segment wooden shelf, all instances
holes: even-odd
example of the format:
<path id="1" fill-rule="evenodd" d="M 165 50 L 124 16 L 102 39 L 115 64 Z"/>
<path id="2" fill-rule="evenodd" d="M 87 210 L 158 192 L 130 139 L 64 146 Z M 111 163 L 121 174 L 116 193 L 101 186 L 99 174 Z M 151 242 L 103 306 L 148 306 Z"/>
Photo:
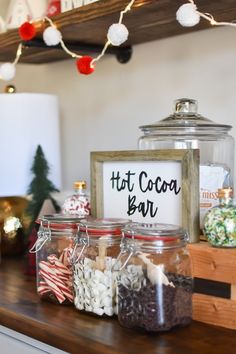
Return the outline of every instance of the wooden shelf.
<path id="1" fill-rule="evenodd" d="M 211 27 L 207 21 L 201 20 L 199 25 L 192 28 L 183 28 L 176 20 L 176 12 L 180 5 L 184 4 L 183 0 L 136 0 L 132 10 L 125 15 L 124 22 L 128 28 L 130 33 L 129 39 L 125 45 L 133 45 L 184 33 L 192 32 L 197 30 Z M 104 45 L 107 31 L 110 25 L 118 21 L 119 13 L 129 2 L 129 0 L 100 0 L 100 1 L 57 15 L 53 19 L 63 34 L 63 38 L 68 47 L 77 43 Z M 197 4 L 201 12 L 207 12 L 213 14 L 218 21 L 232 21 L 236 19 L 236 0 L 198 0 Z M 21 62 L 28 63 L 47 63 L 65 59 L 69 57 L 61 49 L 49 48 L 35 48 L 31 47 L 24 51 Z M 17 30 L 9 30 L 8 32 L 0 35 L 0 61 L 10 61 L 14 60 L 17 47 L 20 41 Z M 44 27 L 44 23 L 38 22 L 37 24 L 40 29 L 37 37 L 41 39 L 41 34 Z"/>

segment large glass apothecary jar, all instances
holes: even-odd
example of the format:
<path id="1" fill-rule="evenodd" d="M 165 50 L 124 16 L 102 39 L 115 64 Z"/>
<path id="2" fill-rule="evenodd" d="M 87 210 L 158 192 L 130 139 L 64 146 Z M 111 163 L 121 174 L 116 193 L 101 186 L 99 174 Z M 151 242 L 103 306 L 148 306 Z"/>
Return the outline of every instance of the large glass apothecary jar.
<path id="1" fill-rule="evenodd" d="M 118 268 L 116 264 L 117 258 L 120 252 L 120 245 L 122 233 L 121 230 L 130 220 L 112 218 L 102 219 L 98 219 L 91 217 L 80 221 L 78 229 L 78 239 L 73 258 L 73 280 L 75 296 L 74 301 L 75 306 L 78 310 L 85 311 L 92 314 L 100 316 L 112 316 L 117 314 L 116 277 L 118 272 Z"/>
<path id="2" fill-rule="evenodd" d="M 189 255 L 186 249 L 187 235 L 183 229 L 177 226 L 168 224 L 146 224 L 132 223 L 123 229 L 123 240 L 121 246 L 120 269 L 118 279 L 118 319 L 121 325 L 130 328 L 140 328 L 150 331 L 166 331 L 178 325 L 186 325 L 191 322 L 192 314 L 192 287 L 191 264 Z"/>
<path id="3" fill-rule="evenodd" d="M 200 149 L 200 215 L 201 225 L 204 216 L 209 209 L 218 203 L 218 189 L 225 187 L 233 187 L 234 159 L 234 138 L 228 134 L 232 127 L 229 125 L 216 123 L 198 114 L 198 110 L 197 101 L 192 99 L 183 98 L 175 101 L 174 106 L 174 113 L 167 117 L 153 124 L 145 125 L 140 127 L 143 133 L 138 142 L 139 149 Z"/>
<path id="4" fill-rule="evenodd" d="M 72 281 L 72 254 L 74 247 L 76 238 L 79 219 L 55 214 L 56 215 L 46 215 L 39 220 L 40 224 L 36 243 L 31 251 L 36 253 L 37 292 L 40 298 L 54 303 L 66 305 L 73 304 L 74 299 Z"/>

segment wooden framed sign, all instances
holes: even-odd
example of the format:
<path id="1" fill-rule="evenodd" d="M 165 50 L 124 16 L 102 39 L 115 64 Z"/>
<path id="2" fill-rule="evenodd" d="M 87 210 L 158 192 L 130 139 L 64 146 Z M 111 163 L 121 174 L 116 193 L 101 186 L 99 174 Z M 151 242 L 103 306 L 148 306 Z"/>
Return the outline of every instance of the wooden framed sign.
<path id="1" fill-rule="evenodd" d="M 148 150 L 91 152 L 91 197 L 92 215 L 98 217 L 112 217 L 127 218 L 137 222 L 152 223 L 166 223 L 180 225 L 188 230 L 190 237 L 190 242 L 199 242 L 199 150 L 173 149 L 170 150 Z"/>

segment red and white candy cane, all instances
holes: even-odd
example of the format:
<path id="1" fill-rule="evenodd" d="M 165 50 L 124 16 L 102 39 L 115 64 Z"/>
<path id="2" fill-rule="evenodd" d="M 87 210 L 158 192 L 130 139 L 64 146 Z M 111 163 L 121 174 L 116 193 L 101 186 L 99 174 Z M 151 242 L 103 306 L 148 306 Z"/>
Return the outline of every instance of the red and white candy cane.
<path id="1" fill-rule="evenodd" d="M 52 282 L 49 276 L 46 276 L 45 278 L 45 274 L 43 277 L 44 277 L 45 281 L 50 288 L 50 289 L 54 294 L 59 302 L 59 303 L 63 303 L 66 299 L 66 298 L 61 291 L 53 281 Z M 42 275 L 41 273 L 40 275 Z"/>
<path id="2" fill-rule="evenodd" d="M 42 295 L 43 294 L 48 293 L 48 291 L 52 291 L 56 297 L 60 304 L 67 299 L 73 303 L 73 298 L 71 278 L 72 276 L 71 271 L 63 264 L 58 259 L 55 254 L 48 256 L 48 262 L 42 260 L 39 264 L 39 275 L 44 280 L 39 282 L 38 292 Z"/>
<path id="3" fill-rule="evenodd" d="M 49 257 L 47 258 L 50 263 L 50 264 L 55 265 L 58 270 L 59 270 L 64 274 L 66 274 L 71 275 L 71 271 L 61 262 L 59 260 L 55 255 L 49 255 L 51 256 L 47 256 Z"/>
<path id="4" fill-rule="evenodd" d="M 67 267 L 71 267 L 72 264 L 71 259 L 72 254 L 73 250 L 72 245 L 64 249 L 60 257 L 59 256 L 59 261 Z"/>
<path id="5" fill-rule="evenodd" d="M 40 274 L 44 279 L 45 279 L 46 283 L 50 286 L 51 290 L 55 293 L 59 301 L 60 301 L 61 296 L 66 297 L 69 301 L 73 302 L 73 295 L 71 289 L 63 283 L 53 276 L 48 274 L 42 270 L 41 269 Z M 63 302 L 65 300 L 64 298 Z M 59 299 L 58 297 L 59 295 Z"/>
<path id="6" fill-rule="evenodd" d="M 41 261 L 40 264 L 41 269 L 43 267 L 44 267 L 46 271 L 55 275 L 61 280 L 65 282 L 68 282 L 72 277 L 72 272 L 65 274 L 59 269 L 58 270 L 55 264 L 51 264 L 45 261 Z"/>
<path id="7" fill-rule="evenodd" d="M 73 298 L 71 289 L 69 289 L 69 287 L 54 274 L 52 273 L 48 274 L 45 270 L 41 269 L 39 273 L 45 279 L 46 283 L 48 279 L 49 280 L 55 284 L 63 293 L 63 294 L 67 296 L 68 294 L 68 298 L 71 298 L 72 295 L 72 300 L 73 302 Z"/>

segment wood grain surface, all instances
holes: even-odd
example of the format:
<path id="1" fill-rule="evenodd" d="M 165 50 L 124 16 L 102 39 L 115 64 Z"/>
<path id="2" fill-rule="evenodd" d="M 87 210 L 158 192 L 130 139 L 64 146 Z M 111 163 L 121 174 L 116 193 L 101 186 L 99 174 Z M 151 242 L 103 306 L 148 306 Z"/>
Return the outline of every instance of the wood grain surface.
<path id="1" fill-rule="evenodd" d="M 232 284 L 236 284 L 236 248 L 229 249 L 225 248 L 219 248 L 210 246 L 208 242 L 202 242 L 192 245 L 188 245 L 188 249 L 190 253 L 192 259 L 193 271 L 194 277 L 202 278 L 203 279 L 207 279 L 224 282 Z"/>
<path id="2" fill-rule="evenodd" d="M 35 278 L 24 275 L 25 267 L 22 259 L 14 259 L 8 260 L 4 259 L 0 266 L 0 324 L 63 350 L 73 353 L 94 354 L 98 353 L 111 354 L 132 354 L 136 353 L 155 354 L 235 354 L 236 338 L 236 331 L 194 322 L 190 326 L 183 328 L 177 328 L 167 333 L 154 334 L 122 328 L 116 319 L 103 319 L 80 313 L 74 308 L 55 305 L 40 301 L 35 290 Z"/>
<path id="3" fill-rule="evenodd" d="M 210 324 L 218 326 L 222 326 L 226 328 L 230 328 L 236 330 L 236 301 L 231 299 L 225 299 L 218 297 L 210 296 L 202 294 L 194 294 L 193 305 L 193 318 L 199 321 Z"/>

